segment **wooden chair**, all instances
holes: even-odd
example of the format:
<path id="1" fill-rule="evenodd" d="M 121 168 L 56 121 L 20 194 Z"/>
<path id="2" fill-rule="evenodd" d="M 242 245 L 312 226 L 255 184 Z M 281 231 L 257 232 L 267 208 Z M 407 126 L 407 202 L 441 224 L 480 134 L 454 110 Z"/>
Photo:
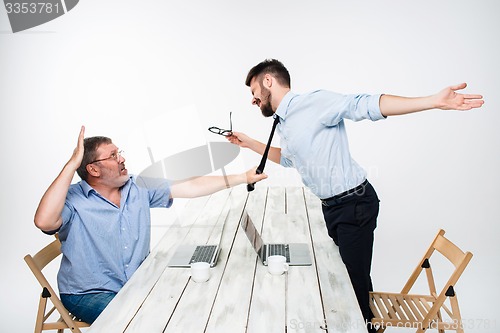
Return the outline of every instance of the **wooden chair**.
<path id="1" fill-rule="evenodd" d="M 63 305 L 61 301 L 47 280 L 42 271 L 49 263 L 61 254 L 61 244 L 56 234 L 56 239 L 33 256 L 27 254 L 24 259 L 40 284 L 42 288 L 42 292 L 40 296 L 38 310 L 34 332 L 37 333 L 47 330 L 53 330 L 57 329 L 59 333 L 62 333 L 66 328 L 74 332 L 81 332 L 80 327 L 89 327 L 90 325 L 77 319 L 69 313 Z M 50 317 L 56 309 L 60 316 L 59 320 L 51 322 Z M 47 301 L 49 298 L 53 306 L 48 312 L 47 310 Z"/>
<path id="2" fill-rule="evenodd" d="M 437 329 L 442 333 L 446 330 L 455 330 L 461 333 L 463 332 L 462 322 L 455 290 L 455 285 L 472 257 L 472 253 L 464 252 L 444 236 L 445 230 L 440 230 L 413 273 L 400 293 L 370 292 L 370 307 L 374 315 L 371 323 L 378 328 L 378 332 L 384 332 L 387 327 L 415 328 L 417 333 L 421 333 L 429 329 Z M 452 274 L 438 294 L 436 290 L 435 281 L 431 266 L 431 256 L 438 251 L 454 266 Z M 426 274 L 429 291 L 429 295 L 418 295 L 409 293 L 411 289 L 424 269 Z M 446 315 L 445 319 L 442 315 L 443 310 Z M 450 310 L 447 304 L 451 306 Z"/>

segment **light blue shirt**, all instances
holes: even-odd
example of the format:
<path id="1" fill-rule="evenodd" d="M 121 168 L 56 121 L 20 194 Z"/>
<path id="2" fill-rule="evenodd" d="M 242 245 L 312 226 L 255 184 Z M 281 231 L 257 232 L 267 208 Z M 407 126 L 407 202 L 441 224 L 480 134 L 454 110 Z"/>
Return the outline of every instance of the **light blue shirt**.
<path id="1" fill-rule="evenodd" d="M 149 253 L 150 249 L 150 207 L 170 207 L 172 203 L 170 196 L 170 186 L 168 181 L 160 179 L 149 179 L 131 176 L 121 190 L 121 201 L 119 207 L 102 196 L 85 181 L 70 185 L 62 215 L 63 223 L 59 231 L 59 235 L 63 255 L 58 276 L 58 284 L 60 293 L 67 294 L 82 294 L 100 292 L 118 292 L 130 278 Z"/>
<path id="2" fill-rule="evenodd" d="M 359 166 L 352 158 L 350 154 L 344 119 L 356 121 L 367 119 L 374 121 L 384 119 L 379 106 L 380 95 L 345 95 L 323 90 L 318 90 L 307 94 L 299 95 L 289 92 L 285 95 L 276 112 L 280 119 L 277 131 L 280 136 L 281 156 L 280 164 L 286 167 L 295 167 L 300 174 L 303 182 L 316 195 L 322 199 L 328 198 L 346 191 L 360 185 L 366 178 L 366 171 Z"/>

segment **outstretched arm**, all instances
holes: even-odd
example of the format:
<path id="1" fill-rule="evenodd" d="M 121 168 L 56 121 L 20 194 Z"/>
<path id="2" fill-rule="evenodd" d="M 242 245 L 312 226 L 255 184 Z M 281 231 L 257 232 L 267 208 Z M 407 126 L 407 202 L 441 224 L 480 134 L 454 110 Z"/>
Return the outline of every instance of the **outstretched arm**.
<path id="1" fill-rule="evenodd" d="M 253 168 L 244 173 L 236 175 L 220 176 L 207 176 L 197 177 L 186 180 L 179 181 L 172 184 L 171 189 L 171 198 L 193 198 L 208 195 L 227 188 L 242 184 L 255 183 L 268 177 L 264 174 L 256 174 L 256 168 Z"/>
<path id="2" fill-rule="evenodd" d="M 60 173 L 46 191 L 41 200 L 35 214 L 34 221 L 37 227 L 44 231 L 51 231 L 56 230 L 62 225 L 62 219 L 61 215 L 64 205 L 69 187 L 75 172 L 82 162 L 84 149 L 83 145 L 85 128 L 82 125 L 78 138 L 78 143 L 70 159 L 65 165 Z"/>
<path id="3" fill-rule="evenodd" d="M 413 98 L 388 95 L 382 95 L 380 99 L 380 108 L 382 115 L 386 116 L 402 115 L 431 109 L 452 110 L 468 110 L 481 107 L 484 103 L 482 95 L 474 94 L 465 94 L 457 93 L 456 91 L 466 88 L 466 83 L 462 83 L 460 84 L 448 87 L 433 95 L 425 97 L 419 97 Z"/>
<path id="4" fill-rule="evenodd" d="M 243 148 L 248 148 L 257 153 L 263 156 L 265 149 L 266 145 L 254 139 L 249 137 L 245 134 L 240 132 L 233 132 L 232 135 L 227 137 L 228 141 L 239 146 Z M 281 149 L 276 147 L 270 147 L 268 154 L 268 159 L 280 165 L 281 155 Z"/>

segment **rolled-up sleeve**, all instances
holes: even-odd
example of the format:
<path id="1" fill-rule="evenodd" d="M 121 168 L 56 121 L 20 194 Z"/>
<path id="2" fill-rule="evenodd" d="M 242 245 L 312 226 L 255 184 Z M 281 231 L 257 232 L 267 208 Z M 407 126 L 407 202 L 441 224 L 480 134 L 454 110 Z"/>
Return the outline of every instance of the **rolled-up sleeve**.
<path id="1" fill-rule="evenodd" d="M 150 207 L 161 207 L 168 208 L 172 205 L 173 201 L 171 197 L 171 186 L 169 181 L 165 179 L 155 178 L 142 177 L 138 176 L 136 179 L 137 186 L 147 189 L 149 196 Z"/>
<path id="2" fill-rule="evenodd" d="M 341 122 L 344 119 L 349 119 L 353 121 L 358 121 L 366 119 L 373 121 L 376 121 L 385 118 L 380 111 L 380 94 L 374 95 L 363 94 L 341 95 L 340 94 L 327 92 L 327 94 L 331 94 L 329 101 L 323 105 L 325 112 L 322 116 L 321 122 L 326 126 L 334 126 Z"/>

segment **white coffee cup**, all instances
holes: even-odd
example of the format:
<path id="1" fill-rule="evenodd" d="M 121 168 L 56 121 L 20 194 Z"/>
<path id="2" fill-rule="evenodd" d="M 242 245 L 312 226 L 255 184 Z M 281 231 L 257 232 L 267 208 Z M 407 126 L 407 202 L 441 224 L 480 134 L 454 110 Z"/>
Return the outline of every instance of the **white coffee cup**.
<path id="1" fill-rule="evenodd" d="M 272 255 L 274 256 L 269 256 L 267 259 L 268 270 L 270 274 L 275 275 L 280 275 L 287 271 L 288 271 L 289 266 L 287 262 L 285 257 L 280 255 Z"/>
<path id="2" fill-rule="evenodd" d="M 209 281 L 210 276 L 210 264 L 206 262 L 197 262 L 191 264 L 191 279 L 195 282 L 199 282 L 197 283 Z"/>

